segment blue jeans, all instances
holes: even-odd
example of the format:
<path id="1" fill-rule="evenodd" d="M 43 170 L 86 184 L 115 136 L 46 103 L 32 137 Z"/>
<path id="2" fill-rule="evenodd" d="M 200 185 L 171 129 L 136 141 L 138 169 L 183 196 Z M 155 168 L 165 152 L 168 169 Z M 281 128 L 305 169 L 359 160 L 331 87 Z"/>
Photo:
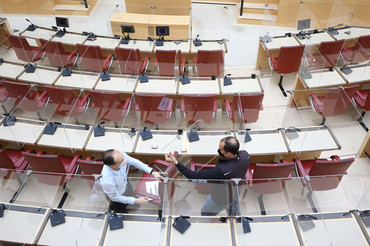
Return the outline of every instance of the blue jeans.
<path id="1" fill-rule="evenodd" d="M 229 208 L 228 210 L 228 215 L 240 214 L 239 212 L 239 208 L 237 200 L 229 204 L 225 204 L 221 205 L 217 204 L 212 200 L 211 195 L 209 195 L 206 200 L 201 210 L 201 215 L 204 216 L 214 216 L 218 215 L 221 211 L 227 208 Z M 231 214 L 229 214 L 230 213 L 231 211 Z"/>

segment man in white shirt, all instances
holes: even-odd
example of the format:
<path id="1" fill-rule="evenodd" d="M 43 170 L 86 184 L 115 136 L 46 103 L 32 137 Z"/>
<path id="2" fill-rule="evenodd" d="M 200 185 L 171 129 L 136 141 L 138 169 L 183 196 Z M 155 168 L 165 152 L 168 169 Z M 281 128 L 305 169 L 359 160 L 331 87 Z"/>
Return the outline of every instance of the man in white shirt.
<path id="1" fill-rule="evenodd" d="M 103 155 L 103 161 L 104 165 L 101 173 L 100 183 L 103 190 L 110 198 L 112 201 L 112 208 L 116 212 L 126 212 L 126 208 L 127 204 L 137 204 L 142 205 L 148 203 L 148 197 L 141 197 L 137 198 L 133 197 L 133 190 L 131 185 L 127 181 L 127 177 L 130 166 L 134 166 L 139 169 L 154 176 L 157 180 L 162 181 L 162 176 L 158 172 L 154 172 L 154 170 L 147 165 L 136 159 L 126 154 L 114 149 L 110 149 L 105 151 Z"/>

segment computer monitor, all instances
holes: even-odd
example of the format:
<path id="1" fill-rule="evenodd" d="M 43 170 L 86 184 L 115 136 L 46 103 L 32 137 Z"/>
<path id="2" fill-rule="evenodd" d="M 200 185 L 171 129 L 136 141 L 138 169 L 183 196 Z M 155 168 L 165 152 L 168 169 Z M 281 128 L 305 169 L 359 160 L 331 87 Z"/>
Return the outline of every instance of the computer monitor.
<path id="1" fill-rule="evenodd" d="M 135 33 L 135 30 L 133 25 L 122 24 L 120 25 L 121 29 L 122 33 L 123 33 L 124 37 L 125 38 L 121 39 L 121 44 L 128 44 L 130 39 L 129 33 Z M 127 35 L 124 34 L 126 33 Z"/>
<path id="2" fill-rule="evenodd" d="M 56 24 L 58 27 L 62 27 L 64 28 L 69 27 L 69 23 L 68 18 L 58 17 L 56 17 Z"/>
<path id="3" fill-rule="evenodd" d="M 169 33 L 169 26 L 156 26 L 156 36 L 167 36 L 171 35 Z"/>

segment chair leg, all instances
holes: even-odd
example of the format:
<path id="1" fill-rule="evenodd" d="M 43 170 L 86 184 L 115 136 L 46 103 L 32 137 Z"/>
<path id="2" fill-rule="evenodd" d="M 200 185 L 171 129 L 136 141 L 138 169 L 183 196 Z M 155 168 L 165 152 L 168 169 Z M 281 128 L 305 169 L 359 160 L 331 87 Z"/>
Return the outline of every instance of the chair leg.
<path id="1" fill-rule="evenodd" d="M 309 191 L 308 195 L 307 193 L 307 198 L 310 204 L 311 208 L 314 213 L 317 213 L 318 212 L 316 207 L 313 201 L 312 196 L 312 191 Z"/>
<path id="2" fill-rule="evenodd" d="M 368 128 L 363 122 L 363 118 L 365 115 L 366 111 L 364 109 L 361 114 L 361 115 L 357 120 L 362 127 L 363 127 L 366 132 L 368 132 Z"/>
<path id="3" fill-rule="evenodd" d="M 266 215 L 265 207 L 264 205 L 263 198 L 263 194 L 260 194 L 258 197 L 259 206 L 261 211 L 261 215 Z"/>
<path id="4" fill-rule="evenodd" d="M 281 74 L 280 77 L 278 85 L 284 97 L 287 97 L 287 95 L 285 91 L 285 90 L 282 85 L 283 77 L 285 75 Z"/>
<path id="5" fill-rule="evenodd" d="M 361 122 L 363 118 L 365 115 L 366 111 L 364 110 L 363 110 L 360 117 L 356 120 L 360 122 Z"/>
<path id="6" fill-rule="evenodd" d="M 326 120 L 326 117 L 323 117 L 322 122 L 321 121 L 320 125 L 324 125 Z"/>
<path id="7" fill-rule="evenodd" d="M 4 112 L 4 114 L 7 114 L 8 113 L 5 106 L 2 104 L 1 106 Z"/>

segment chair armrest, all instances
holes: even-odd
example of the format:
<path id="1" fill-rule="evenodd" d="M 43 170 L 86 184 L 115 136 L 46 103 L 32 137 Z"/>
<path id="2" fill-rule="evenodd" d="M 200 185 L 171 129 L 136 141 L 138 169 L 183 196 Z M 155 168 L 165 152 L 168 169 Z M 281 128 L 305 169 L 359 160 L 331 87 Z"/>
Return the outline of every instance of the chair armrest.
<path id="1" fill-rule="evenodd" d="M 214 99 L 213 112 L 216 112 L 217 110 L 217 99 Z"/>
<path id="2" fill-rule="evenodd" d="M 107 67 L 107 70 L 110 68 L 113 60 L 113 55 L 111 54 L 110 53 L 104 61 L 104 67 Z"/>
<path id="3" fill-rule="evenodd" d="M 68 56 L 68 64 L 74 64 L 78 58 L 78 53 L 77 49 L 75 50 L 73 50 Z"/>
<path id="4" fill-rule="evenodd" d="M 179 69 L 179 73 L 182 73 L 179 75 L 183 75 L 185 71 L 186 63 L 186 59 L 187 58 L 183 57 L 181 63 L 181 65 Z"/>
<path id="5" fill-rule="evenodd" d="M 281 159 L 280 162 L 284 164 L 290 163 L 285 159 Z"/>
<path id="6" fill-rule="evenodd" d="M 223 100 L 225 101 L 225 106 L 226 112 L 229 118 L 230 118 L 231 114 L 232 116 L 232 111 L 230 103 L 228 99 Z"/>
<path id="7" fill-rule="evenodd" d="M 195 162 L 193 161 L 191 161 L 190 166 L 190 170 L 195 171 Z"/>
<path id="8" fill-rule="evenodd" d="M 303 177 L 307 175 L 309 174 L 305 172 L 307 171 L 305 171 L 301 162 L 298 158 L 294 158 L 293 161 L 295 163 L 295 167 L 297 172 L 297 177 Z"/>
<path id="9" fill-rule="evenodd" d="M 39 151 L 35 153 L 37 154 L 36 155 L 46 154 L 46 151 Z M 29 153 L 33 153 L 31 152 L 26 152 Z"/>
<path id="10" fill-rule="evenodd" d="M 277 62 L 276 58 L 270 53 L 269 52 L 268 57 L 269 65 L 271 70 L 274 70 L 274 66 L 275 68 L 274 64 L 278 63 Z"/>
<path id="11" fill-rule="evenodd" d="M 246 173 L 245 177 L 250 187 L 254 186 L 253 185 L 253 173 L 248 169 Z"/>
<path id="12" fill-rule="evenodd" d="M 158 61 L 156 56 L 155 61 L 155 67 L 158 67 Z"/>
<path id="13" fill-rule="evenodd" d="M 71 164 L 75 164 L 80 157 L 81 159 L 81 156 L 79 155 L 75 155 L 72 160 Z"/>
<path id="14" fill-rule="evenodd" d="M 355 94 L 356 92 L 356 96 L 357 94 L 361 99 L 362 100 L 366 100 L 366 96 L 362 94 L 359 90 L 356 90 Z"/>
<path id="15" fill-rule="evenodd" d="M 131 99 L 131 97 L 128 97 L 125 102 L 123 109 L 126 110 L 128 109 Z"/>
<path id="16" fill-rule="evenodd" d="M 45 89 L 41 94 L 36 97 L 41 100 L 46 94 L 47 96 L 47 93 Z"/>
<path id="17" fill-rule="evenodd" d="M 146 72 L 146 71 L 148 67 L 150 58 L 147 56 L 146 56 L 144 60 L 141 68 L 140 71 L 142 73 Z"/>
<path id="18" fill-rule="evenodd" d="M 83 99 L 79 100 L 78 105 L 81 106 L 85 104 L 89 97 L 89 94 L 85 94 L 82 98 Z"/>
<path id="19" fill-rule="evenodd" d="M 322 104 L 323 106 L 323 102 L 320 101 L 315 94 L 311 94 L 311 95 L 313 102 L 314 103 L 321 106 Z"/>
<path id="20" fill-rule="evenodd" d="M 149 166 L 151 166 L 155 164 L 159 164 L 165 166 L 166 168 L 171 165 L 170 164 L 170 163 L 167 162 L 163 160 L 157 159 L 156 159 L 152 161 Z"/>
<path id="21" fill-rule="evenodd" d="M 197 66 L 198 65 L 197 62 L 197 57 L 194 57 L 193 60 L 194 65 Z"/>
<path id="22" fill-rule="evenodd" d="M 341 160 L 339 156 L 338 155 L 334 155 L 329 157 L 332 158 L 330 159 L 337 161 Z"/>
<path id="23" fill-rule="evenodd" d="M 95 158 L 92 156 L 87 156 L 85 160 L 87 161 L 91 161 Z"/>
<path id="24" fill-rule="evenodd" d="M 181 102 L 180 109 L 183 113 L 185 110 L 185 108 L 184 99 L 181 99 Z"/>

